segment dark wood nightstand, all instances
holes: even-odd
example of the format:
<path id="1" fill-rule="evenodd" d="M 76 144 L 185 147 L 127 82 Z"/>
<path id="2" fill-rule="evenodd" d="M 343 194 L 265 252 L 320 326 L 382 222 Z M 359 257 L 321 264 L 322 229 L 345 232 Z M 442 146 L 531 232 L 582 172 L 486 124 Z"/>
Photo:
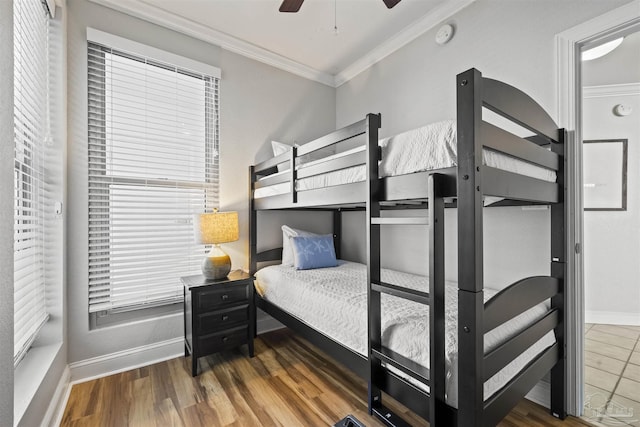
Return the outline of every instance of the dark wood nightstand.
<path id="1" fill-rule="evenodd" d="M 254 356 L 255 314 L 253 281 L 250 275 L 240 270 L 235 270 L 230 273 L 227 278 L 220 280 L 207 280 L 201 275 L 181 277 L 184 288 L 185 356 L 192 355 L 192 376 L 196 376 L 198 366 L 197 361 L 200 357 L 247 344 L 250 358 Z"/>

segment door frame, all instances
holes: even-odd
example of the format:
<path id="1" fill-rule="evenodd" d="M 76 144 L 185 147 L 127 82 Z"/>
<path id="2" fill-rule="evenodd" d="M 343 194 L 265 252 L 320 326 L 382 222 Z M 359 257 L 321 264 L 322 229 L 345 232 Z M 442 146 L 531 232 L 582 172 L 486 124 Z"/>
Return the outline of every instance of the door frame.
<path id="1" fill-rule="evenodd" d="M 567 240 L 568 244 L 566 288 L 565 294 L 567 299 L 566 328 L 567 384 L 567 411 L 573 415 L 581 416 L 583 407 L 584 325 L 583 232 L 583 208 L 582 143 L 582 107 L 581 49 L 597 45 L 627 34 L 640 30 L 640 0 L 634 0 L 629 3 L 556 35 L 556 48 L 557 70 L 556 81 L 558 97 L 558 119 L 560 126 L 568 130 L 567 150 L 566 181 L 568 192 Z"/>

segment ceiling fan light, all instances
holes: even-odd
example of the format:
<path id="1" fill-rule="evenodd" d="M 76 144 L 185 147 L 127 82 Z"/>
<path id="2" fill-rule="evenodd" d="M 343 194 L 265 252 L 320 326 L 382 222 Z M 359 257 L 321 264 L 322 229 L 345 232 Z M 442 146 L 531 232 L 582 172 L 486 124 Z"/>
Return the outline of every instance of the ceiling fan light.
<path id="1" fill-rule="evenodd" d="M 294 13 L 298 12 L 304 0 L 283 0 L 283 1 L 279 9 L 280 12 L 289 13 Z"/>
<path id="2" fill-rule="evenodd" d="M 289 13 L 294 13 L 298 12 L 304 0 L 283 0 L 283 1 L 279 9 L 280 12 Z M 389 10 L 390 9 L 397 5 L 401 0 L 382 0 Z"/>
<path id="3" fill-rule="evenodd" d="M 400 1 L 401 0 L 383 0 L 388 9 L 390 9 L 397 5 Z"/>
<path id="4" fill-rule="evenodd" d="M 623 41 L 624 37 L 619 38 L 611 41 L 587 50 L 582 52 L 582 60 L 587 61 L 599 58 L 609 53 L 618 47 Z"/>

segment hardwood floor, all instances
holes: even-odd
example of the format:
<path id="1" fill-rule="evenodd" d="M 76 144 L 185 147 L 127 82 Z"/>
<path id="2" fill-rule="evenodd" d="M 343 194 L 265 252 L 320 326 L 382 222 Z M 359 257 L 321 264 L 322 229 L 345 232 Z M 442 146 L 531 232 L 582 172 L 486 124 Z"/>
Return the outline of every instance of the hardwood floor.
<path id="1" fill-rule="evenodd" d="M 367 426 L 383 426 L 367 414 L 365 382 L 347 370 L 310 344 L 287 330 L 280 330 L 261 335 L 256 341 L 256 357 L 250 360 L 246 355 L 246 348 L 200 359 L 200 376 L 192 378 L 190 374 L 190 358 L 182 357 L 73 386 L 60 426 L 163 426 L 330 426 L 348 414 L 353 414 Z M 589 426 L 585 422 L 575 418 L 569 418 L 562 422 L 550 416 L 544 408 L 523 400 L 500 425 L 505 426 Z M 429 426 L 426 422 L 390 399 L 386 399 L 386 403 L 396 412 L 404 415 L 407 421 L 416 426 Z"/>

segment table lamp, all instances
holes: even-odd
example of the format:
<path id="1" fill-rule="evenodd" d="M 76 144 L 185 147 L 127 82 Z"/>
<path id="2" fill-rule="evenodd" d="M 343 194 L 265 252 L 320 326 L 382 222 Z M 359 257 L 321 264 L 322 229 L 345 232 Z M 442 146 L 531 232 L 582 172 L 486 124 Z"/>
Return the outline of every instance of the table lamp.
<path id="1" fill-rule="evenodd" d="M 213 213 L 207 213 L 195 215 L 194 222 L 194 230 L 196 241 L 203 244 L 214 244 L 202 263 L 202 273 L 206 279 L 211 279 L 220 280 L 226 278 L 231 269 L 231 261 L 229 256 L 221 249 L 220 244 L 235 241 L 239 239 L 238 223 L 238 212 L 219 212 L 216 208 Z"/>

